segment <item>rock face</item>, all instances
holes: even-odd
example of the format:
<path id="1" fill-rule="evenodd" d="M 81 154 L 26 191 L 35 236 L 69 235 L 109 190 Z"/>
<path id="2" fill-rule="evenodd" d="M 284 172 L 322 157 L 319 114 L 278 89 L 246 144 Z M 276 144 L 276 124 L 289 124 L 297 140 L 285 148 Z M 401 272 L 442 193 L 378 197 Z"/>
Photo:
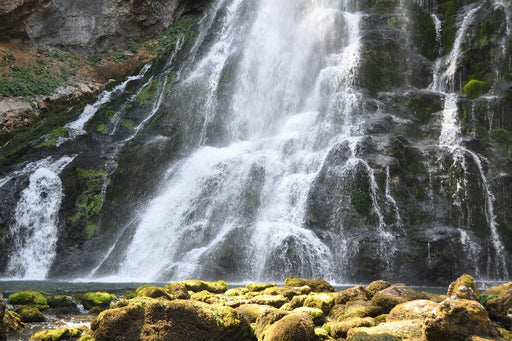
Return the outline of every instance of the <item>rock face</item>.
<path id="1" fill-rule="evenodd" d="M 128 41 L 139 41 L 151 37 L 169 26 L 176 17 L 186 12 L 198 11 L 203 9 L 208 0 L 199 1 L 165 0 L 132 0 L 128 1 L 122 0 L 107 1 L 95 0 L 90 1 L 36 0 L 32 1 L 10 0 L 0 8 L 0 40 L 12 39 L 14 37 L 24 38 L 37 45 L 65 47 L 72 50 L 85 52 L 110 50 L 114 47 L 124 46 Z"/>

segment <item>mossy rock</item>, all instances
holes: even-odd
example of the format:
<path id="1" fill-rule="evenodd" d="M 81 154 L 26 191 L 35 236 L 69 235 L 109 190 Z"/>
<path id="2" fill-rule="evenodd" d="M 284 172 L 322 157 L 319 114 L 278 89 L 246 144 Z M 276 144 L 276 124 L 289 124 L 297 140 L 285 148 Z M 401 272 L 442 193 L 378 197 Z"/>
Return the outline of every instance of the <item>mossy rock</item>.
<path id="1" fill-rule="evenodd" d="M 269 288 L 274 287 L 277 285 L 273 283 L 258 284 L 260 283 L 248 283 L 246 286 L 247 289 L 252 292 L 263 291 L 263 290 Z"/>
<path id="2" fill-rule="evenodd" d="M 370 283 L 365 289 L 368 294 L 370 297 L 368 298 L 371 298 L 378 292 L 387 288 L 391 286 L 391 283 L 383 280 L 378 280 Z"/>
<path id="3" fill-rule="evenodd" d="M 381 307 L 384 313 L 388 313 L 392 308 L 401 303 L 419 299 L 428 299 L 428 296 L 402 284 L 395 284 L 387 288 L 378 292 L 373 296 L 372 300 L 372 304 Z"/>
<path id="4" fill-rule="evenodd" d="M 86 293 L 75 294 L 73 297 L 83 304 L 84 308 L 88 310 L 92 313 L 98 313 L 110 307 L 110 303 L 118 299 L 115 295 L 105 292 L 88 292 Z"/>
<path id="5" fill-rule="evenodd" d="M 281 310 L 276 308 L 271 308 L 273 309 L 268 309 L 264 311 L 264 312 L 257 320 L 254 327 L 255 334 L 258 339 L 259 340 L 263 339 L 263 335 L 270 326 L 277 321 L 290 314 L 289 312 Z"/>
<path id="6" fill-rule="evenodd" d="M 274 309 L 274 308 L 268 305 L 248 304 L 243 304 L 236 308 L 235 307 L 235 311 L 245 318 L 245 320 L 249 323 L 253 323 L 266 311 L 270 309 Z"/>
<path id="7" fill-rule="evenodd" d="M 477 98 L 481 96 L 487 92 L 489 90 L 490 86 L 488 81 L 483 81 L 475 79 L 473 79 L 466 83 L 462 89 L 462 93 L 466 94 L 469 97 L 473 99 Z"/>
<path id="8" fill-rule="evenodd" d="M 91 322 L 91 335 L 93 339 L 97 341 L 116 340 L 139 340 L 140 331 L 144 322 L 144 309 L 143 305 L 132 304 L 122 307 L 109 309 L 102 312 Z"/>
<path id="9" fill-rule="evenodd" d="M 313 292 L 333 292 L 334 290 L 331 284 L 326 281 L 322 279 L 306 279 L 295 276 L 296 277 L 290 277 L 285 279 L 285 285 L 287 286 L 296 287 L 309 286 Z"/>
<path id="10" fill-rule="evenodd" d="M 35 333 L 31 336 L 30 341 L 57 341 L 62 340 L 77 339 L 83 335 L 89 328 L 83 326 L 79 327 L 66 328 L 68 327 L 56 329 L 46 330 L 42 330 Z"/>
<path id="11" fill-rule="evenodd" d="M 474 282 L 473 277 L 467 274 L 463 274 L 465 275 L 460 276 L 457 280 L 451 283 L 449 287 L 447 292 L 447 296 L 451 296 L 455 295 L 458 299 L 459 298 L 474 300 L 478 300 L 480 295 L 479 291 Z"/>
<path id="12" fill-rule="evenodd" d="M 10 310 L 6 310 L 5 313 L 3 320 L 7 332 L 14 331 L 19 331 L 23 329 L 25 327 L 23 321 L 22 323 L 21 316 L 17 313 L 15 312 Z"/>
<path id="13" fill-rule="evenodd" d="M 370 301 L 360 300 L 355 301 L 350 301 L 345 305 L 345 309 L 343 315 L 340 315 L 342 319 L 354 317 L 375 317 L 383 313 L 382 307 L 375 305 Z"/>
<path id="14" fill-rule="evenodd" d="M 166 284 L 163 289 L 169 293 L 169 294 L 178 299 L 189 299 L 190 297 L 187 287 L 182 283 L 177 282 L 173 282 L 173 283 Z"/>
<path id="15" fill-rule="evenodd" d="M 312 289 L 308 286 L 295 287 L 287 286 L 276 286 L 274 287 L 270 287 L 265 289 L 262 293 L 268 295 L 281 295 L 290 300 L 294 297 L 300 295 L 306 295 L 310 293 Z"/>
<path id="16" fill-rule="evenodd" d="M 375 319 L 368 317 L 363 318 L 357 317 L 353 317 L 339 322 L 330 323 L 325 326 L 330 332 L 330 335 L 334 338 L 346 338 L 348 331 L 353 328 L 360 327 L 372 327 L 376 325 Z"/>
<path id="17" fill-rule="evenodd" d="M 46 319 L 42 312 L 36 307 L 34 306 L 27 305 L 23 305 L 16 309 L 16 313 L 18 313 L 20 317 L 22 322 L 42 322 L 46 321 Z"/>
<path id="18" fill-rule="evenodd" d="M 289 303 L 286 310 L 292 310 L 296 308 L 304 306 L 304 303 L 305 301 L 308 297 L 308 295 L 296 295 L 298 296 L 294 296 Z"/>
<path id="19" fill-rule="evenodd" d="M 283 305 L 289 301 L 283 296 L 281 295 L 259 295 L 250 299 L 250 303 L 254 304 L 267 305 L 277 308 L 281 307 Z"/>
<path id="20" fill-rule="evenodd" d="M 347 341 L 358 341 L 367 340 L 377 341 L 414 340 L 424 340 L 422 330 L 423 324 L 423 320 L 405 320 L 403 321 L 399 321 L 384 323 L 382 323 L 374 327 L 358 327 L 350 329 L 347 333 Z"/>
<path id="21" fill-rule="evenodd" d="M 186 281 L 179 282 L 184 285 L 189 291 L 197 292 L 201 291 L 206 290 L 212 293 L 223 293 L 228 290 L 228 286 L 226 282 L 221 280 L 215 282 L 196 280 L 186 280 Z"/>
<path id="22" fill-rule="evenodd" d="M 316 308 L 320 309 L 327 315 L 332 307 L 334 306 L 335 302 L 335 294 L 321 293 L 312 293 L 305 299 L 303 306 L 308 307 Z"/>
<path id="23" fill-rule="evenodd" d="M 492 329 L 491 322 L 485 309 L 479 302 L 473 300 L 459 299 L 453 296 L 441 302 L 433 313 L 433 317 L 425 320 L 424 332 L 428 341 L 444 341 L 463 340 L 467 337 L 472 335 L 489 336 Z"/>
<path id="24" fill-rule="evenodd" d="M 309 314 L 289 314 L 273 324 L 265 331 L 264 340 L 269 341 L 319 341 L 315 333 L 315 326 L 313 320 Z"/>
<path id="25" fill-rule="evenodd" d="M 203 302 L 209 304 L 218 303 L 220 302 L 220 298 L 206 290 L 205 290 L 195 293 L 194 293 L 190 296 L 190 300 Z"/>
<path id="26" fill-rule="evenodd" d="M 399 304 L 392 309 L 391 310 L 387 318 L 387 322 L 394 321 L 406 320 L 417 319 L 423 319 L 429 317 L 432 311 L 433 311 L 437 308 L 439 304 L 435 302 L 428 300 L 415 300 Z"/>
<path id="27" fill-rule="evenodd" d="M 228 289 L 225 293 L 226 296 L 243 296 L 250 292 L 249 291 L 246 287 L 237 287 L 239 288 L 234 288 Z"/>
<path id="28" fill-rule="evenodd" d="M 9 303 L 15 305 L 31 305 L 36 307 L 41 310 L 49 309 L 49 306 L 47 300 L 48 296 L 45 292 L 37 291 L 26 290 L 10 295 L 9 298 Z"/>
<path id="29" fill-rule="evenodd" d="M 363 286 L 355 286 L 357 287 L 352 287 L 339 292 L 335 300 L 336 305 L 337 304 L 345 304 L 350 301 L 359 300 L 368 300 L 370 297 L 369 293 L 366 290 Z"/>
<path id="30" fill-rule="evenodd" d="M 510 329 L 512 329 L 512 282 L 508 282 L 499 286 L 493 287 L 487 290 L 480 295 L 480 302 L 483 303 L 489 313 L 489 316 L 494 320 L 500 322 L 503 327 Z"/>
<path id="31" fill-rule="evenodd" d="M 77 303 L 65 295 L 58 295 L 56 296 L 49 296 L 47 300 L 49 306 L 52 314 L 72 314 L 78 312 Z"/>
<path id="32" fill-rule="evenodd" d="M 314 324 L 318 326 L 322 325 L 325 321 L 325 316 L 324 312 L 320 309 L 319 308 L 305 307 L 300 307 L 292 310 L 292 313 L 297 314 L 309 314 L 313 320 Z"/>
<path id="33" fill-rule="evenodd" d="M 138 287 L 135 292 L 137 297 L 144 297 L 157 298 L 161 297 L 169 300 L 173 299 L 164 288 L 159 287 L 152 285 L 145 285 Z"/>

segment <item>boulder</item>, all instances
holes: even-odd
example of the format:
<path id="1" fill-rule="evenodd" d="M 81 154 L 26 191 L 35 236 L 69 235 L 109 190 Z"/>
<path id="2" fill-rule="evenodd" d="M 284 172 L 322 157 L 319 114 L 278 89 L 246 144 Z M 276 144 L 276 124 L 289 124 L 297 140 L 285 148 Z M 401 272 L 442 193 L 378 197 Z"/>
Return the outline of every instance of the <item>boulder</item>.
<path id="1" fill-rule="evenodd" d="M 378 292 L 387 288 L 391 286 L 391 283 L 388 282 L 383 280 L 378 280 L 370 283 L 365 289 L 368 294 L 370 297 L 371 298 Z"/>
<path id="2" fill-rule="evenodd" d="M 512 329 L 512 281 L 495 287 L 490 288 L 481 294 L 480 298 L 482 302 L 483 300 L 485 306 L 488 311 L 491 318 L 499 322 L 506 328 L 510 330 Z"/>
<path id="3" fill-rule="evenodd" d="M 13 305 L 28 305 L 36 307 L 40 310 L 44 310 L 50 308 L 47 301 L 48 297 L 45 292 L 39 291 L 26 290 L 24 291 L 18 292 L 9 296 L 9 303 Z"/>
<path id="4" fill-rule="evenodd" d="M 348 302 L 348 301 L 361 300 L 367 300 L 372 297 L 371 296 L 363 286 L 357 286 L 355 287 L 349 288 L 339 292 L 337 297 L 336 298 L 335 303 L 338 304 L 344 304 Z"/>
<path id="5" fill-rule="evenodd" d="M 274 287 L 277 285 L 273 283 L 259 284 L 261 283 L 248 283 L 246 286 L 247 289 L 252 292 L 262 291 L 268 288 Z"/>
<path id="6" fill-rule="evenodd" d="M 255 334 L 259 341 L 262 339 L 264 334 L 272 324 L 286 316 L 290 314 L 289 312 L 274 308 L 268 309 L 258 318 L 254 327 Z"/>
<path id="7" fill-rule="evenodd" d="M 263 294 L 272 295 L 281 295 L 288 299 L 292 299 L 294 296 L 301 295 L 306 295 L 310 293 L 312 289 L 308 286 L 295 287 L 287 286 L 275 286 L 273 287 L 269 287 L 264 290 L 263 289 Z"/>
<path id="8" fill-rule="evenodd" d="M 326 293 L 311 293 L 305 300 L 303 304 L 306 307 L 316 308 L 320 309 L 327 315 L 332 307 L 334 306 L 335 302 L 335 295 L 330 294 Z"/>
<path id="9" fill-rule="evenodd" d="M 4 321 L 4 317 L 6 314 L 6 304 L 4 299 L 3 296 L 1 288 L 0 289 L 0 341 L 5 341 L 6 339 L 6 335 L 7 329 L 6 325 Z"/>
<path id="10" fill-rule="evenodd" d="M 49 329 L 41 330 L 35 333 L 31 336 L 30 341 L 54 341 L 75 339 L 81 336 L 86 332 L 88 328 L 84 326 L 77 327 L 72 327 L 68 328 L 66 327 L 55 329 Z"/>
<path id="11" fill-rule="evenodd" d="M 277 308 L 279 308 L 289 301 L 284 296 L 280 295 L 259 295 L 250 299 L 250 303 L 253 304 L 268 305 Z"/>
<path id="12" fill-rule="evenodd" d="M 437 308 L 439 304 L 435 302 L 428 300 L 415 300 L 396 305 L 389 313 L 386 321 L 395 321 L 413 319 L 424 319 L 430 316 L 433 311 Z"/>
<path id="13" fill-rule="evenodd" d="M 136 290 L 136 296 L 139 297 L 145 297 L 156 298 L 160 297 L 171 300 L 172 298 L 163 288 L 157 287 L 153 285 L 145 285 L 138 287 Z"/>
<path id="14" fill-rule="evenodd" d="M 22 322 L 45 322 L 46 320 L 45 316 L 43 314 L 37 307 L 29 305 L 23 305 L 18 307 L 15 311 L 19 314 L 20 317 Z"/>
<path id="15" fill-rule="evenodd" d="M 273 324 L 269 328 L 265 333 L 264 340 L 267 341 L 317 341 L 318 339 L 315 333 L 315 328 L 313 320 L 309 314 L 299 313 L 301 314 L 290 314 L 284 317 Z"/>
<path id="16" fill-rule="evenodd" d="M 360 341 L 365 340 L 378 341 L 413 340 L 418 341 L 425 340 L 422 332 L 423 320 L 405 320 L 403 321 L 397 321 L 382 323 L 374 327 L 358 327 L 350 329 L 347 333 L 347 341 Z"/>
<path id="17" fill-rule="evenodd" d="M 285 285 L 294 287 L 309 286 L 313 292 L 334 292 L 334 287 L 326 281 L 322 279 L 306 279 L 295 276 L 296 277 L 290 277 L 285 279 Z"/>
<path id="18" fill-rule="evenodd" d="M 187 280 L 185 281 L 179 282 L 184 285 L 189 291 L 197 292 L 201 291 L 206 290 L 212 293 L 223 293 L 228 290 L 228 286 L 226 282 L 221 280 L 214 282 L 209 281 L 193 280 Z"/>
<path id="19" fill-rule="evenodd" d="M 425 319 L 424 326 L 424 332 L 428 341 L 451 341 L 464 340 L 468 337 L 473 335 L 480 336 L 489 336 L 493 328 L 487 312 L 483 306 L 478 302 L 473 300 L 461 299 L 452 296 L 441 302 L 429 318 Z"/>
<path id="20" fill-rule="evenodd" d="M 373 296 L 372 301 L 373 305 L 381 306 L 383 313 L 388 313 L 392 308 L 401 303 L 402 303 L 418 299 L 428 299 L 428 296 L 402 284 L 395 284 L 391 286 L 378 292 Z"/>
<path id="21" fill-rule="evenodd" d="M 91 313 L 96 314 L 106 309 L 108 309 L 113 301 L 117 300 L 117 297 L 115 295 L 105 292 L 89 292 L 85 293 L 74 294 L 74 298 L 77 299 L 83 305 L 85 309 L 89 310 Z"/>
<path id="22" fill-rule="evenodd" d="M 467 274 L 464 274 L 455 281 L 451 283 L 448 289 L 447 294 L 448 297 L 455 295 L 457 298 L 473 300 L 479 301 L 479 291 L 474 282 L 473 277 Z"/>
<path id="23" fill-rule="evenodd" d="M 296 314 L 299 313 L 304 313 L 309 315 L 312 317 L 314 324 L 319 326 L 323 324 L 325 321 L 325 317 L 324 313 L 321 309 L 309 307 L 300 307 L 293 310 L 292 309 L 292 313 Z"/>
<path id="24" fill-rule="evenodd" d="M 274 309 L 274 308 L 268 305 L 248 304 L 243 304 L 234 309 L 236 310 L 235 311 L 241 315 L 248 323 L 254 323 L 266 310 L 270 309 Z"/>
<path id="25" fill-rule="evenodd" d="M 186 287 L 183 283 L 175 282 L 168 284 L 164 286 L 164 290 L 168 293 L 174 297 L 178 299 L 186 299 L 190 298 L 190 296 Z"/>
<path id="26" fill-rule="evenodd" d="M 352 317 L 354 318 L 349 318 L 345 320 L 338 322 L 331 323 L 326 326 L 329 331 L 330 329 L 330 335 L 335 338 L 346 338 L 348 331 L 353 328 L 358 327 L 372 327 L 376 325 L 375 319 L 368 317 L 363 318 L 357 317 Z"/>
<path id="27" fill-rule="evenodd" d="M 3 319 L 4 320 L 0 320 L 0 324 L 4 322 L 4 327 L 6 332 L 8 333 L 11 331 L 19 331 L 23 329 L 25 325 L 24 324 L 21 319 L 21 316 L 17 313 L 13 311 L 9 310 L 6 310 Z"/>

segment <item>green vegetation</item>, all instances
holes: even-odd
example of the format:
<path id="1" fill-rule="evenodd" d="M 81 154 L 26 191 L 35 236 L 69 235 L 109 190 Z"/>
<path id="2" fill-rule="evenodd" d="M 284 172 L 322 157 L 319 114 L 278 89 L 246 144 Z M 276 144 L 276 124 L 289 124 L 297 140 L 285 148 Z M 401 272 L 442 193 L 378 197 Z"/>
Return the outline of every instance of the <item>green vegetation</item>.
<path id="1" fill-rule="evenodd" d="M 123 119 L 121 123 L 123 127 L 124 127 L 129 130 L 133 131 L 135 127 L 135 122 L 133 120 L 129 119 Z"/>
<path id="2" fill-rule="evenodd" d="M 472 79 L 462 88 L 462 92 L 472 99 L 478 98 L 479 97 L 486 93 L 489 89 L 490 88 L 489 81 L 484 81 L 476 79 Z"/>
<path id="3" fill-rule="evenodd" d="M 26 290 L 10 295 L 8 299 L 10 304 L 21 305 L 31 305 L 41 310 L 48 309 L 49 307 L 47 301 L 48 297 L 45 292 L 37 291 Z"/>
<path id="4" fill-rule="evenodd" d="M 126 49 L 132 53 L 137 53 L 139 50 L 141 45 L 139 43 L 135 42 L 130 42 L 126 45 Z"/>
<path id="5" fill-rule="evenodd" d="M 479 300 L 482 305 L 486 305 L 485 304 L 488 300 L 493 299 L 498 297 L 498 295 L 491 295 L 484 293 L 483 293 L 479 295 Z"/>
<path id="6" fill-rule="evenodd" d="M 82 222 L 85 226 L 85 233 L 88 239 L 93 237 L 97 230 L 96 220 L 97 216 L 101 209 L 103 202 L 103 196 L 101 193 L 101 186 L 105 180 L 106 176 L 106 172 L 102 170 L 92 169 L 81 169 L 76 169 L 76 174 L 78 178 L 78 182 L 83 184 L 84 190 L 78 197 L 75 202 L 75 213 L 67 219 L 72 223 Z"/>
<path id="7" fill-rule="evenodd" d="M 62 127 L 59 127 L 55 129 L 47 136 L 46 141 L 45 141 L 39 144 L 38 147 L 53 146 L 55 146 L 58 138 L 60 137 L 64 137 L 66 136 L 68 132 L 66 128 Z"/>
<path id="8" fill-rule="evenodd" d="M 58 341 L 63 339 L 67 340 L 72 338 L 75 339 L 79 337 L 87 331 L 87 327 L 83 326 L 78 327 L 73 327 L 69 328 L 65 327 L 57 329 L 47 330 L 42 330 L 35 333 L 31 336 L 30 341 Z"/>
<path id="9" fill-rule="evenodd" d="M 379 14 L 383 14 L 388 13 L 394 11 L 399 1 L 395 0 L 377 0 L 373 8 L 374 11 Z"/>
<path id="10" fill-rule="evenodd" d="M 0 78 L 0 95 L 11 97 L 33 97 L 37 95 L 47 95 L 52 93 L 62 82 L 66 80 L 65 76 L 54 75 L 47 69 L 38 69 L 38 74 L 33 73 L 27 68 L 13 66 L 9 74 L 3 74 Z"/>
<path id="11" fill-rule="evenodd" d="M 456 22 L 456 17 L 457 11 L 459 7 L 458 2 L 451 0 L 443 3 L 439 5 L 439 10 L 444 13 L 444 17 L 445 21 L 444 28 L 442 32 L 442 44 L 443 48 L 442 53 L 443 55 L 447 54 L 451 51 L 453 44 L 455 40 L 455 31 L 454 26 Z"/>
<path id="12" fill-rule="evenodd" d="M 419 120 L 421 124 L 427 124 L 431 119 L 433 113 L 438 112 L 442 110 L 442 103 L 436 98 L 431 97 L 433 96 L 420 94 L 418 95 L 412 96 L 405 101 L 405 106 L 413 112 Z"/>
<path id="13" fill-rule="evenodd" d="M 193 28 L 197 21 L 198 17 L 185 17 L 175 22 L 166 30 L 162 33 L 158 35 L 155 39 L 149 42 L 145 43 L 145 47 L 149 49 L 153 53 L 158 55 L 166 51 L 170 48 L 176 45 L 176 44 L 181 37 L 185 42 L 189 41 L 194 35 Z"/>
<path id="14" fill-rule="evenodd" d="M 85 64 L 86 64 L 90 65 L 94 67 L 98 66 L 101 62 L 103 58 L 101 55 L 98 54 L 94 54 L 89 56 L 85 58 Z"/>
<path id="15" fill-rule="evenodd" d="M 134 99 L 134 101 L 138 103 L 139 105 L 143 105 L 147 106 L 152 104 L 156 98 L 158 92 L 158 88 L 159 88 L 163 81 L 163 79 L 159 78 L 153 78 L 149 83 L 148 85 L 139 91 L 139 92 Z"/>
<path id="16" fill-rule="evenodd" d="M 107 128 L 105 124 L 103 123 L 102 123 L 98 125 L 96 130 L 101 133 L 103 134 L 107 134 Z"/>
<path id="17" fill-rule="evenodd" d="M 508 131 L 506 129 L 498 128 L 500 129 L 495 129 L 491 130 L 491 135 L 492 139 L 496 141 L 496 142 L 499 146 L 501 150 L 509 154 L 510 155 L 512 155 L 512 134 Z"/>
<path id="18" fill-rule="evenodd" d="M 120 51 L 115 51 L 117 52 L 113 52 L 109 57 L 109 60 L 113 61 L 117 63 L 120 63 L 128 59 L 128 57 L 124 52 Z"/>

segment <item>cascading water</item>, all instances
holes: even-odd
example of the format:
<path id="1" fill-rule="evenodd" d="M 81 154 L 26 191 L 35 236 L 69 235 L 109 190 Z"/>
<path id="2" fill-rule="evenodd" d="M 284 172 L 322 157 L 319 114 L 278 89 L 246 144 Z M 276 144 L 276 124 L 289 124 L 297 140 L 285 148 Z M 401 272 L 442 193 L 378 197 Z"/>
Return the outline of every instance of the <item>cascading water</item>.
<path id="1" fill-rule="evenodd" d="M 62 199 L 62 184 L 58 174 L 75 158 L 66 156 L 54 161 L 50 157 L 34 164 L 27 165 L 23 171 L 31 173 L 28 187 L 21 193 L 21 197 L 16 207 L 15 214 L 15 223 L 8 233 L 15 247 L 11 252 L 6 272 L 14 278 L 31 279 L 39 279 L 46 278 L 48 270 L 54 259 L 57 240 L 58 214 Z"/>
<path id="2" fill-rule="evenodd" d="M 466 248 L 474 262 L 474 270 L 478 276 L 508 278 L 506 252 L 497 230 L 496 217 L 494 213 L 493 195 L 490 189 L 482 163 L 482 157 L 466 148 L 462 145 L 461 130 L 457 117 L 459 109 L 457 103 L 460 97 L 455 91 L 455 78 L 459 60 L 462 54 L 461 48 L 474 17 L 484 5 L 484 0 L 471 6 L 467 10 L 458 29 L 451 52 L 446 58 L 439 58 L 436 62 L 434 68 L 433 82 L 429 87 L 444 94 L 444 106 L 442 114 L 441 130 L 439 140 L 440 147 L 449 150 L 453 160 L 452 168 L 461 167 L 463 171 L 462 179 L 457 180 L 454 204 L 460 207 L 465 199 L 469 181 L 475 181 L 471 178 L 471 172 L 469 172 L 467 162 L 473 162 L 477 169 L 480 183 L 485 201 L 485 215 L 490 234 L 492 246 L 494 248 L 493 255 L 496 264 L 491 265 L 490 256 L 487 262 L 487 272 L 481 275 L 477 264 L 478 254 L 482 248 L 469 237 L 467 232 L 461 230 L 460 236 L 461 242 Z M 442 70 L 443 64 L 447 69 Z"/>

